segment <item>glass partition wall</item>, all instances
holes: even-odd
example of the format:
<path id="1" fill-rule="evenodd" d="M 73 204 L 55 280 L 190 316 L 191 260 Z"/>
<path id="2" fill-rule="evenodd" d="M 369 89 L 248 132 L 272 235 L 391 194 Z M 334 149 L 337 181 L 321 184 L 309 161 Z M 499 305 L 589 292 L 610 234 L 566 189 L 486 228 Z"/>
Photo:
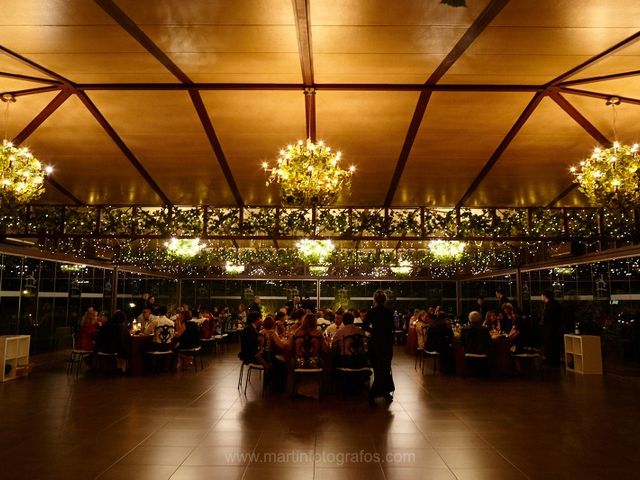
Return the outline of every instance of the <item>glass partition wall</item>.
<path id="1" fill-rule="evenodd" d="M 78 324 L 83 314 L 90 306 L 109 315 L 112 305 L 113 269 L 82 265 L 58 261 L 38 259 L 8 254 L 0 254 L 0 335 L 15 334 L 31 335 L 31 354 L 70 347 L 72 331 Z M 140 297 L 142 289 L 153 293 L 162 301 L 175 301 L 176 281 L 120 271 L 118 276 L 117 307 L 126 310 L 133 299 Z"/>

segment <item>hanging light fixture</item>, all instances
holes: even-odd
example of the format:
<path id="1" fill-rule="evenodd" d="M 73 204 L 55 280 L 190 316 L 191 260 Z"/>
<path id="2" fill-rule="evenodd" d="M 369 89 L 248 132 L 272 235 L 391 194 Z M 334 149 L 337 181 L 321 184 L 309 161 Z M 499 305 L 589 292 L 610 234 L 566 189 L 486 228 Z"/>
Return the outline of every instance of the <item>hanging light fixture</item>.
<path id="1" fill-rule="evenodd" d="M 334 243 L 330 240 L 322 240 L 304 239 L 297 242 L 296 245 L 300 258 L 306 263 L 312 265 L 320 265 L 325 264 L 335 248 Z"/>
<path id="2" fill-rule="evenodd" d="M 241 264 L 234 264 L 228 261 L 227 261 L 225 265 L 225 269 L 226 273 L 233 275 L 237 275 L 243 273 L 245 270 L 245 266 Z"/>
<path id="3" fill-rule="evenodd" d="M 429 250 L 435 259 L 444 262 L 450 262 L 459 261 L 462 257 L 466 246 L 465 242 L 454 240 L 433 240 L 429 242 Z"/>
<path id="4" fill-rule="evenodd" d="M 390 267 L 391 270 L 395 275 L 404 276 L 411 274 L 413 267 L 412 263 L 407 260 L 402 260 L 398 262 L 398 264 Z"/>
<path id="5" fill-rule="evenodd" d="M 340 165 L 341 153 L 333 151 L 321 141 L 313 143 L 309 138 L 306 142 L 302 140 L 280 151 L 276 166 L 271 169 L 267 162 L 263 162 L 262 167 L 266 172 L 271 172 L 266 185 L 276 182 L 280 185 L 281 199 L 284 205 L 306 206 L 321 205 L 327 205 L 333 203 L 341 191 L 346 188 L 350 188 L 350 180 L 355 170 L 355 165 L 344 170 Z"/>
<path id="6" fill-rule="evenodd" d="M 205 246 L 200 243 L 200 239 L 182 239 L 172 238 L 171 240 L 165 243 L 165 245 L 169 254 L 175 257 L 189 259 L 187 258 L 192 258 L 199 254 L 200 252 Z"/>
<path id="7" fill-rule="evenodd" d="M 574 182 L 579 185 L 579 190 L 584 193 L 592 204 L 603 207 L 622 209 L 637 207 L 640 202 L 640 153 L 638 144 L 626 145 L 618 142 L 615 126 L 617 114 L 615 107 L 621 103 L 618 97 L 611 97 L 606 104 L 612 107 L 613 121 L 613 129 L 615 140 L 611 147 L 596 147 L 591 156 L 583 161 L 577 166 L 571 166 L 570 171 L 574 176 Z"/>
<path id="8" fill-rule="evenodd" d="M 44 192 L 44 178 L 53 171 L 51 167 L 44 167 L 36 157 L 25 147 L 16 147 L 7 139 L 6 130 L 8 123 L 8 111 L 10 104 L 17 101 L 12 93 L 4 93 L 0 98 L 6 104 L 5 117 L 5 138 L 0 146 L 0 201 L 11 203 L 26 203 L 36 199 Z"/>

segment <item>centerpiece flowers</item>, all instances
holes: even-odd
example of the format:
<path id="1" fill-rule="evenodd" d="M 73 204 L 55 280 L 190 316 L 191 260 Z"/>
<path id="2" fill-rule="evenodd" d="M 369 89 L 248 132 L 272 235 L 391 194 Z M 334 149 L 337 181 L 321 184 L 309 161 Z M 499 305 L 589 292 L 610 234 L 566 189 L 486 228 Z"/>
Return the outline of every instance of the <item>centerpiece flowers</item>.
<path id="1" fill-rule="evenodd" d="M 262 166 L 265 172 L 271 172 L 266 185 L 276 182 L 280 185 L 281 200 L 284 205 L 299 206 L 327 205 L 334 202 L 339 192 L 350 187 L 350 180 L 355 170 L 354 166 L 345 169 L 340 166 L 341 152 L 335 152 L 321 141 L 314 143 L 309 138 L 306 142 L 301 140 L 294 144 L 289 145 L 284 149 L 280 151 L 276 166 L 270 169 L 268 162 L 263 162 Z"/>
<path id="2" fill-rule="evenodd" d="M 575 177 L 573 181 L 579 185 L 579 190 L 584 193 L 593 205 L 618 209 L 634 208 L 640 203 L 640 165 L 639 144 L 628 146 L 615 141 L 610 148 L 595 148 L 591 156 L 580 162 L 579 166 L 573 166 L 569 169 Z"/>

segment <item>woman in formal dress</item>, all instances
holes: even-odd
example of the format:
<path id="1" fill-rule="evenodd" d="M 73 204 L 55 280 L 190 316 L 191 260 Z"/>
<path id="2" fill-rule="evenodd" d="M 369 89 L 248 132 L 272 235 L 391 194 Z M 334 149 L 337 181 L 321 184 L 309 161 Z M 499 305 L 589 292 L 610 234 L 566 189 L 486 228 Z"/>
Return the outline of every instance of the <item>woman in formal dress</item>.
<path id="1" fill-rule="evenodd" d="M 366 315 L 366 324 L 365 329 L 372 333 L 368 343 L 370 361 L 374 371 L 374 381 L 369 393 L 369 404 L 374 406 L 376 398 L 383 397 L 388 404 L 394 400 L 392 394 L 395 389 L 391 369 L 391 364 L 393 355 L 394 333 L 394 323 L 393 312 L 385 306 L 386 296 L 382 290 L 378 290 L 374 295 L 374 305 Z"/>

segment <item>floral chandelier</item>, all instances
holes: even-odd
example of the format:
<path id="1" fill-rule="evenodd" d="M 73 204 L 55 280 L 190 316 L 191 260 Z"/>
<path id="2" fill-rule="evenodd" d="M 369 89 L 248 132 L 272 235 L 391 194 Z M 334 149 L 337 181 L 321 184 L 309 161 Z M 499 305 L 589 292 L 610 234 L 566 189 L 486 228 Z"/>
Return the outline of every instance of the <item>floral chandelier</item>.
<path id="1" fill-rule="evenodd" d="M 408 275 L 412 272 L 413 266 L 411 262 L 407 260 L 402 260 L 398 262 L 398 265 L 392 266 L 390 268 L 392 272 L 396 275 L 403 276 Z"/>
<path id="2" fill-rule="evenodd" d="M 10 204 L 19 203 L 27 203 L 40 197 L 44 190 L 44 177 L 52 172 L 51 166 L 43 167 L 39 160 L 25 147 L 19 148 L 6 139 L 6 131 L 8 120 L 9 106 L 17 101 L 12 93 L 3 93 L 0 98 L 6 105 L 5 114 L 5 139 L 0 147 L 0 203 L 4 201 Z"/>
<path id="3" fill-rule="evenodd" d="M 331 255 L 335 248 L 334 243 L 330 240 L 321 240 L 303 239 L 296 243 L 296 249 L 297 247 L 299 257 L 307 264 L 317 266 L 321 266 L 325 264 Z"/>
<path id="4" fill-rule="evenodd" d="M 200 239 L 181 239 L 173 238 L 165 244 L 168 253 L 172 256 L 180 258 L 191 258 L 196 256 L 206 247 L 200 243 Z"/>
<path id="5" fill-rule="evenodd" d="M 245 266 L 241 264 L 234 264 L 228 261 L 225 264 L 225 269 L 226 273 L 233 275 L 237 275 L 243 273 L 245 270 Z"/>
<path id="6" fill-rule="evenodd" d="M 593 154 L 588 159 L 581 161 L 579 167 L 574 166 L 569 169 L 575 176 L 574 182 L 579 185 L 579 190 L 585 194 L 591 203 L 604 207 L 625 208 L 637 206 L 640 202 L 640 164 L 639 145 L 635 144 L 631 146 L 621 144 L 616 141 L 611 148 L 595 148 Z"/>
<path id="7" fill-rule="evenodd" d="M 636 208 L 640 201 L 640 157 L 638 144 L 630 145 L 622 144 L 616 140 L 612 146 L 607 148 L 595 148 L 591 156 L 585 160 L 581 161 L 578 167 L 573 166 L 569 169 L 575 177 L 573 181 L 579 185 L 579 190 L 584 193 L 592 204 L 603 207 L 618 209 Z M 615 107 L 620 104 L 620 98 L 612 97 L 607 101 L 607 105 L 612 107 L 614 136 L 617 137 L 615 128 L 616 118 L 616 112 Z"/>
<path id="8" fill-rule="evenodd" d="M 453 262 L 461 260 L 467 243 L 454 240 L 433 240 L 429 242 L 429 250 L 435 259 L 444 262 Z"/>
<path id="9" fill-rule="evenodd" d="M 5 201 L 12 203 L 26 203 L 36 199 L 44 192 L 44 179 L 47 174 L 51 173 L 51 167 L 44 168 L 41 164 L 26 147 L 19 148 L 14 146 L 11 142 L 4 140 L 0 148 L 0 197 Z"/>
<path id="10" fill-rule="evenodd" d="M 301 140 L 279 152 L 280 155 L 274 168 L 269 168 L 268 162 L 263 162 L 262 166 L 265 172 L 271 172 L 266 184 L 276 182 L 280 184 L 281 200 L 284 205 L 308 206 L 319 205 L 327 205 L 333 203 L 340 191 L 346 188 L 350 188 L 350 180 L 355 170 L 354 165 L 345 170 L 339 165 L 342 153 L 333 151 L 321 141 L 314 143 L 309 139 L 305 142 Z"/>

